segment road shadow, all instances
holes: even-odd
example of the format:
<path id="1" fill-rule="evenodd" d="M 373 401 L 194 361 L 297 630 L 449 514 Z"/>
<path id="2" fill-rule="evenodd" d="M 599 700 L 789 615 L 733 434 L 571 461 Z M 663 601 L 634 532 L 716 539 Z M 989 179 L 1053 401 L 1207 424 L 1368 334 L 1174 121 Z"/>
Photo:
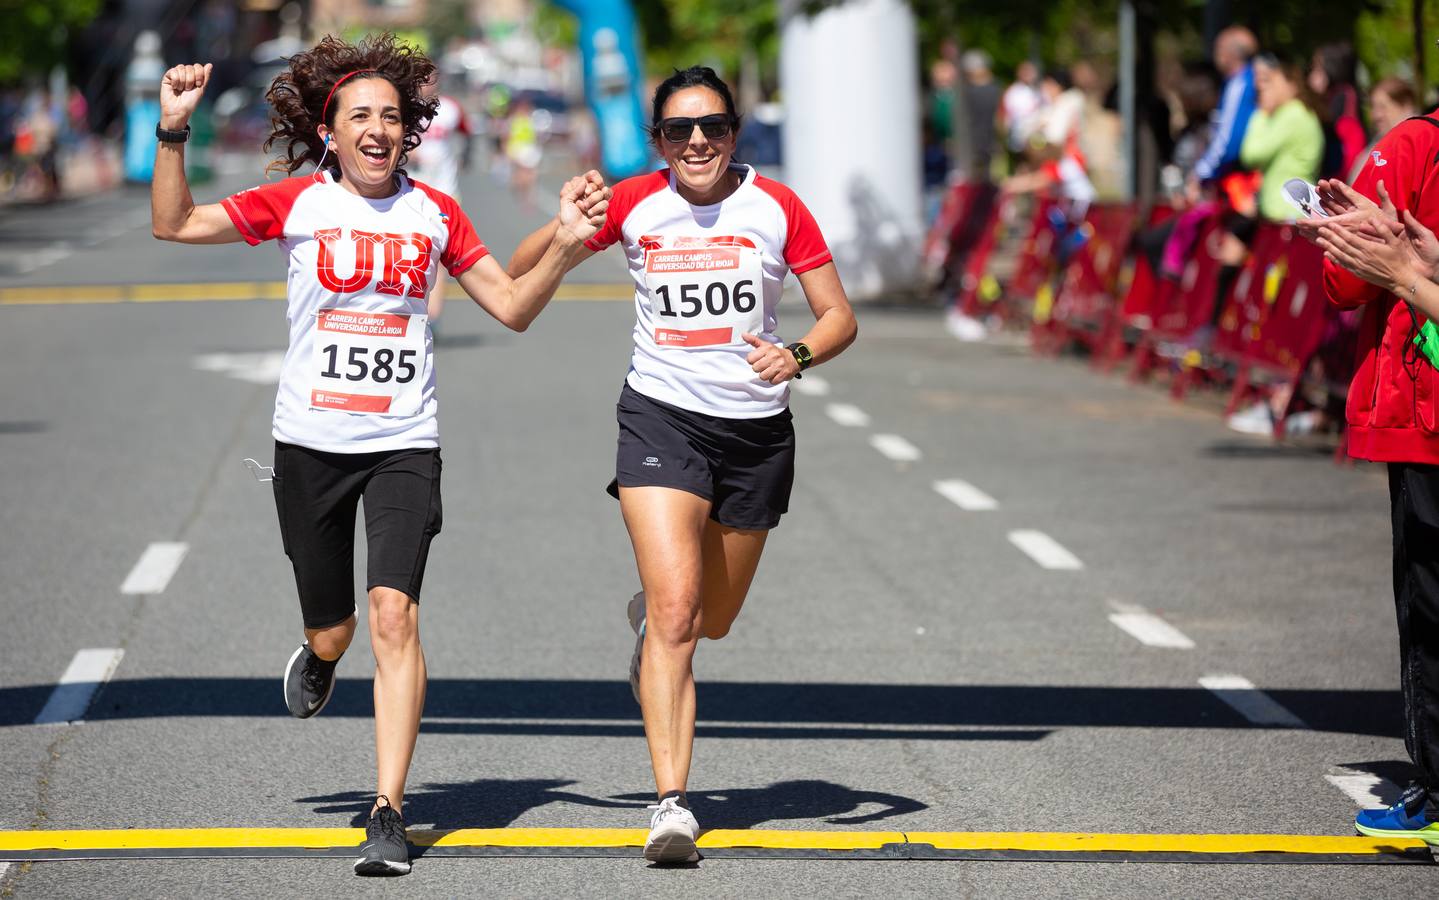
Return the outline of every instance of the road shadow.
<path id="1" fill-rule="evenodd" d="M 828 781 L 814 779 L 776 782 L 765 787 L 689 792 L 689 802 L 706 829 L 750 829 L 770 823 L 799 821 L 835 825 L 862 825 L 926 810 L 929 805 L 905 796 L 870 790 L 860 790 Z M 636 828 L 648 820 L 647 808 L 655 802 L 654 793 L 646 792 L 599 798 L 563 789 L 576 783 L 566 779 L 480 779 L 466 782 L 428 783 L 410 787 L 405 799 L 405 816 L 408 823 L 439 831 L 463 828 L 489 829 L 510 827 L 530 811 L 557 802 L 583 807 L 634 810 Z M 364 827 L 374 800 L 373 792 L 350 791 L 298 798 L 295 802 L 312 806 L 316 814 L 344 816 L 351 827 Z"/>
<path id="2" fill-rule="evenodd" d="M 822 780 L 792 780 L 775 783 L 763 788 L 743 788 L 715 791 L 690 791 L 687 798 L 705 830 L 720 829 L 748 830 L 767 823 L 800 820 L 839 825 L 865 824 L 925 810 L 928 805 L 908 797 L 875 791 L 861 790 Z M 614 796 L 614 800 L 653 802 L 653 794 L 627 794 Z M 857 814 L 866 806 L 880 806 L 878 810 Z"/>
<path id="3" fill-rule="evenodd" d="M 1263 729 L 1200 687 L 1176 687 L 705 682 L 697 687 L 701 735 L 720 737 L 973 740 L 1037 740 L 1053 729 L 1073 727 Z M 605 680 L 435 679 L 429 680 L 423 729 L 430 732 L 571 735 L 638 734 L 639 713 L 626 682 Z M 189 717 L 285 717 L 278 679 L 226 677 L 120 679 L 102 686 L 85 718 L 91 721 Z M 1397 690 L 1269 689 L 1267 693 L 1315 730 L 1385 737 L 1400 736 L 1401 704 Z M 30 725 L 57 685 L 49 684 L 0 688 L 0 726 Z M 369 718 L 373 715 L 371 681 L 341 678 L 324 716 Z M 984 732 L 989 728 L 1027 729 L 1019 732 Z"/>
<path id="4" fill-rule="evenodd" d="M 1408 760 L 1391 760 L 1384 760 L 1338 763 L 1339 767 L 1350 772 L 1371 775 L 1383 780 L 1379 784 L 1374 786 L 1373 792 L 1380 806 L 1387 808 L 1395 803 L 1406 786 L 1421 776 L 1420 770 Z"/>
<path id="5" fill-rule="evenodd" d="M 42 421 L 0 421 L 0 435 L 21 434 L 36 434 L 48 432 L 50 423 Z"/>
<path id="6" fill-rule="evenodd" d="M 1334 446 L 1315 443 L 1303 444 L 1281 443 L 1261 443 L 1235 440 L 1214 442 L 1203 448 L 1202 455 L 1209 458 L 1249 460 L 1264 459 L 1290 460 L 1295 459 L 1332 459 L 1334 452 Z"/>
<path id="7" fill-rule="evenodd" d="M 556 802 L 593 807 L 643 810 L 654 798 L 648 794 L 640 797 L 645 802 L 621 802 L 617 799 L 596 798 L 561 789 L 576 783 L 572 780 L 552 779 L 481 779 L 467 782 L 431 783 L 409 786 L 405 798 L 405 817 L 409 823 L 431 823 L 434 829 L 477 828 L 506 828 L 531 810 Z M 375 797 L 371 792 L 353 791 L 300 798 L 294 802 L 313 805 L 315 813 L 347 815 L 351 827 L 364 827 Z"/>

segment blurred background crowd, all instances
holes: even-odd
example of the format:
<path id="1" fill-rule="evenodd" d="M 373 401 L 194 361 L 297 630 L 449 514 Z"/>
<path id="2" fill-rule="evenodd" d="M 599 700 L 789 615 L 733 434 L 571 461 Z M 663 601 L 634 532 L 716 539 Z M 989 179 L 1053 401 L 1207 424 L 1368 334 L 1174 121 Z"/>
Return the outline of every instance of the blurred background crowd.
<path id="1" fill-rule="evenodd" d="M 1425 0 L 1338 0 L 1317 8 L 1301 3 L 1060 3 L 912 0 L 912 12 L 924 116 L 916 124 L 930 218 L 937 209 L 936 194 L 956 176 L 1003 179 L 1038 171 L 1075 198 L 1119 199 L 1162 190 L 1174 197 L 1234 167 L 1253 110 L 1281 119 L 1284 146 L 1250 171 L 1279 168 L 1308 176 L 1347 173 L 1373 136 L 1425 104 L 1425 72 L 1439 67 L 1433 48 L 1422 45 Z M 587 4 L 502 0 L 18 0 L 0 40 L 0 195 L 43 199 L 94 186 L 85 169 L 117 162 L 129 107 L 151 90 L 154 72 L 181 59 L 204 59 L 216 64 L 215 87 L 198 145 L 253 150 L 267 132 L 264 90 L 287 54 L 328 32 L 353 37 L 378 29 L 393 29 L 442 60 L 446 93 L 455 97 L 497 172 L 514 156 L 533 158 L 533 150 L 504 151 L 513 119 L 523 143 L 561 144 L 583 163 L 600 162 L 600 137 L 586 90 L 575 7 Z M 847 5 L 833 1 L 732 0 L 638 0 L 630 6 L 643 61 L 635 79 L 651 83 L 678 64 L 709 63 L 735 84 L 748 119 L 742 158 L 770 167 L 780 165 L 785 100 L 779 89 L 782 20 Z M 1260 216 L 1280 213 L 1273 192 L 1250 184 Z M 1220 102 L 1240 71 L 1248 93 L 1237 110 Z M 1223 156 L 1205 155 L 1217 127 L 1230 139 Z M 1247 43 L 1218 40 L 1225 26 L 1246 25 Z M 1131 74 L 1132 128 L 1125 129 L 1124 74 Z M 1130 15 L 1131 55 L 1123 58 L 1124 15 Z M 1016 190 L 1043 186 L 1038 177 L 1011 181 Z M 862 55 L 866 48 L 835 47 L 836 53 Z"/>

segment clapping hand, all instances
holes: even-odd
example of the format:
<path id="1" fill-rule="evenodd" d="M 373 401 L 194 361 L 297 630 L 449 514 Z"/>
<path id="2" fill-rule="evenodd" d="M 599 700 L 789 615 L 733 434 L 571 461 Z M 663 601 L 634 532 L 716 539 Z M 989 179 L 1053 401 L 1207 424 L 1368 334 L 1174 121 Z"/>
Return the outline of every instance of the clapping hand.
<path id="1" fill-rule="evenodd" d="M 159 125 L 170 130 L 183 130 L 194 112 L 209 80 L 213 64 L 183 64 L 170 68 L 163 77 L 160 94 L 161 116 Z"/>
<path id="2" fill-rule="evenodd" d="M 1378 229 L 1382 227 L 1396 233 L 1402 233 L 1403 227 L 1381 179 L 1375 184 L 1381 203 L 1377 204 L 1339 179 L 1321 179 L 1316 186 L 1319 204 L 1327 216 L 1314 215 L 1299 219 L 1294 224 L 1300 235 L 1306 239 L 1317 243 L 1321 226 L 1327 223 L 1336 223 L 1343 227 L 1356 227 L 1362 225 L 1365 232 L 1378 239 Z"/>
<path id="3" fill-rule="evenodd" d="M 1325 252 L 1326 258 L 1366 281 L 1393 293 L 1408 294 L 1418 278 L 1433 277 L 1436 262 L 1424 259 L 1419 248 L 1438 249 L 1433 232 L 1418 223 L 1406 212 L 1406 219 L 1414 222 L 1412 233 L 1408 221 L 1397 229 L 1376 209 L 1366 209 L 1323 220 L 1318 227 L 1316 242 Z"/>
<path id="4" fill-rule="evenodd" d="M 1364 210 L 1377 210 L 1390 219 L 1397 219 L 1396 209 L 1385 188 L 1382 179 L 1376 183 L 1376 191 L 1380 199 L 1379 205 L 1358 192 L 1340 179 L 1321 179 L 1316 186 L 1321 205 L 1326 213 L 1333 216 Z"/>

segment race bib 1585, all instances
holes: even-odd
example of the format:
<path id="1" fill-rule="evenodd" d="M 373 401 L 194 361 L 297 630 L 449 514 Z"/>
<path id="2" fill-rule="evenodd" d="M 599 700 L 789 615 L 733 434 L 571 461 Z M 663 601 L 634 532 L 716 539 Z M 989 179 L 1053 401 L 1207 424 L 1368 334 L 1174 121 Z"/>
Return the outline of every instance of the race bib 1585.
<path id="1" fill-rule="evenodd" d="M 310 376 L 310 408 L 394 416 L 412 416 L 420 410 L 427 315 L 360 312 L 339 308 L 318 311 L 314 327 L 314 353 Z"/>

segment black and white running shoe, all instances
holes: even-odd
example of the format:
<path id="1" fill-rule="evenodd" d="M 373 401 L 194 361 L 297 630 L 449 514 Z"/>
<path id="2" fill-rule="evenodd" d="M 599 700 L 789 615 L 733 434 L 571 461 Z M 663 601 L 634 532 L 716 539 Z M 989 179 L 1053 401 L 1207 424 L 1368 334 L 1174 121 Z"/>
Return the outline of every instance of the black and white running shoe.
<path id="1" fill-rule="evenodd" d="M 390 805 L 387 797 L 382 795 L 376 800 L 379 804 L 366 824 L 366 840 L 360 845 L 360 858 L 353 864 L 356 875 L 371 876 L 404 875 L 411 871 L 405 825 L 401 815 Z"/>
<path id="2" fill-rule="evenodd" d="M 297 649 L 288 662 L 284 677 L 285 702 L 291 715 L 303 719 L 311 717 L 320 712 L 328 702 L 334 690 L 337 660 L 327 662 L 316 655 L 306 642 Z"/>

